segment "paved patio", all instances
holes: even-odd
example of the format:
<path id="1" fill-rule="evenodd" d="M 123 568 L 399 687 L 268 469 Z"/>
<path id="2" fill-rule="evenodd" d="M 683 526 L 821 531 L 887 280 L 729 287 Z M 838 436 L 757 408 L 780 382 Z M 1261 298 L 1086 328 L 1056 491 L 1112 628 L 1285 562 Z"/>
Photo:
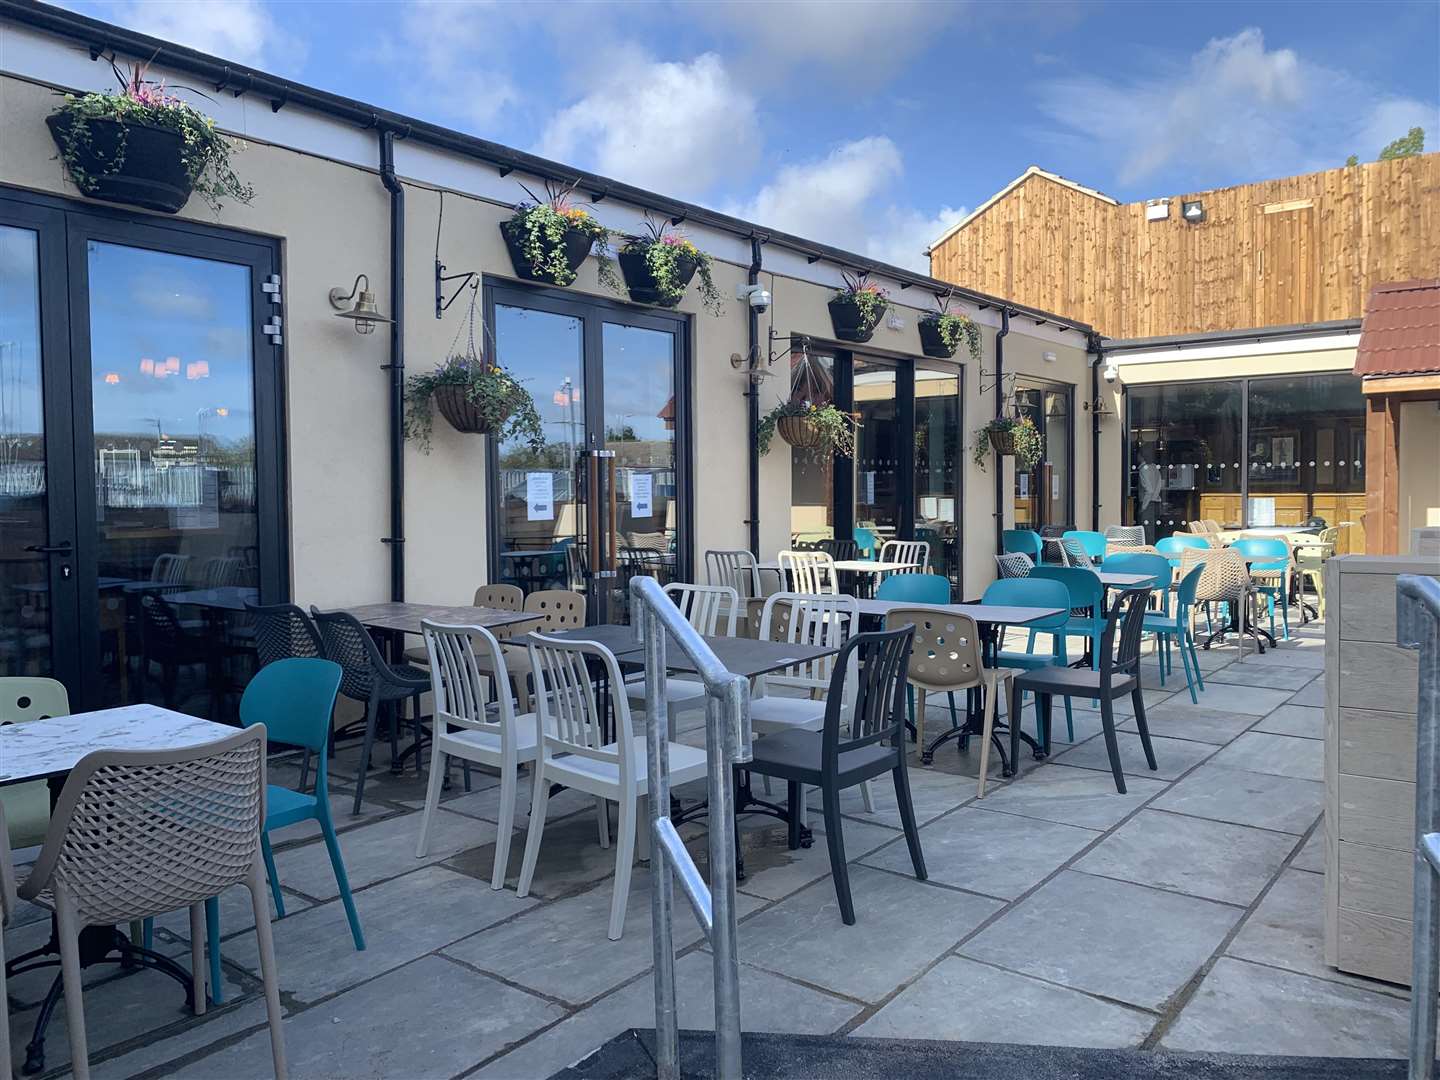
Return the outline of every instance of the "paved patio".
<path id="1" fill-rule="evenodd" d="M 744 1024 L 747 1030 L 1305 1055 L 1402 1057 L 1406 1049 L 1406 991 L 1327 970 L 1322 960 L 1322 629 L 1311 624 L 1290 644 L 1237 664 L 1233 648 L 1201 654 L 1208 687 L 1196 707 L 1173 679 L 1163 691 L 1150 665 L 1146 694 L 1160 772 L 1145 770 L 1136 735 L 1122 735 L 1131 792 L 1115 794 L 1095 712 L 1076 710 L 1075 743 L 974 800 L 974 757 L 948 747 L 911 777 L 931 880 L 913 880 L 893 801 L 882 789 L 872 816 L 852 797 L 845 832 L 859 925 L 841 925 L 822 843 L 790 853 L 781 827 L 765 818 L 746 818 L 743 836 L 748 872 L 739 900 Z M 507 891 L 488 888 L 499 792 L 489 777 L 449 794 L 427 859 L 414 858 L 422 782 L 372 774 L 364 817 L 348 817 L 355 751 L 338 755 L 334 794 L 345 856 L 370 948 L 354 951 L 325 857 L 302 825 L 276 851 L 289 914 L 274 927 L 294 1077 L 547 1077 L 627 1028 L 653 1026 L 647 873 L 637 873 L 622 941 L 605 939 L 614 851 L 598 848 L 593 807 L 569 792 L 554 799 L 532 897 L 519 900 L 512 889 L 524 842 L 521 818 Z M 265 1073 L 269 1058 L 246 895 L 224 902 L 226 1004 L 197 1019 L 184 1014 L 179 988 L 160 976 L 93 969 L 86 1004 L 96 1079 L 145 1076 L 250 1077 Z M 676 920 L 682 1027 L 710 1025 L 710 962 L 684 904 Z M 46 978 L 32 974 L 12 980 L 12 1035 L 19 1064 Z M 42 941 L 49 927 L 32 908 L 6 936 L 11 956 Z M 158 947 L 185 959 L 188 924 L 172 916 L 157 928 Z M 64 1010 L 50 1028 L 49 1073 L 65 1072 Z M 293 764 L 277 763 L 272 773 L 293 780 Z M 699 856 L 704 832 L 689 826 Z M 934 706 L 931 729 L 948 721 Z"/>

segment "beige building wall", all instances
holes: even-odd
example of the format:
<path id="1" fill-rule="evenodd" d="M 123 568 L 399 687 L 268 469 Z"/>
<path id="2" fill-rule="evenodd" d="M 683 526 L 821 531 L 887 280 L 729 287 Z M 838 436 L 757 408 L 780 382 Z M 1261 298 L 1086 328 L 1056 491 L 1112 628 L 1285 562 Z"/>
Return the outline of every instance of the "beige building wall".
<path id="1" fill-rule="evenodd" d="M 1400 409 L 1399 484 L 1399 542 L 1401 550 L 1409 550 L 1411 529 L 1440 526 L 1440 400 L 1404 402 Z"/>

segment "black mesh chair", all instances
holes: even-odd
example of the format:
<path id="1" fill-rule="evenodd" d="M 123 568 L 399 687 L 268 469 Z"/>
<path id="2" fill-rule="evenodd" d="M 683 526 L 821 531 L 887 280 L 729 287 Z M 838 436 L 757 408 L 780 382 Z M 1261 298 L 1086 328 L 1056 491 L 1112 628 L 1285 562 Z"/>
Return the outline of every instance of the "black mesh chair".
<path id="1" fill-rule="evenodd" d="M 346 612 L 325 613 L 312 606 L 311 611 L 324 646 L 324 657 L 341 665 L 342 671 L 340 694 L 366 704 L 365 732 L 352 813 L 359 815 L 380 709 L 388 705 L 390 714 L 389 730 L 392 772 L 402 767 L 398 744 L 399 703 L 408 699 L 413 702 L 414 747 L 416 771 L 420 772 L 420 747 L 421 743 L 420 696 L 431 688 L 429 672 L 406 664 L 392 664 L 385 660 L 371 635 L 355 617 Z"/>
<path id="2" fill-rule="evenodd" d="M 819 540 L 819 549 L 829 554 L 834 561 L 857 560 L 861 557 L 859 544 L 852 539 L 832 539 Z M 856 572 L 837 571 L 838 586 L 842 592 L 851 595 L 857 595 L 857 576 Z"/>
<path id="3" fill-rule="evenodd" d="M 836 657 L 827 696 L 823 731 L 793 730 L 766 736 L 754 742 L 752 761 L 743 766 L 746 771 L 787 781 L 788 790 L 789 847 L 793 850 L 800 846 L 800 804 L 806 785 L 821 787 L 831 870 L 844 923 L 852 926 L 856 922 L 844 850 L 839 799 L 840 792 L 888 772 L 893 778 L 899 811 L 917 880 L 926 880 L 927 874 L 915 821 L 907 770 L 905 735 L 905 680 L 915 627 L 908 624 L 893 630 L 852 635 Z M 852 719 L 842 721 L 847 673 L 857 680 Z"/>
<path id="4" fill-rule="evenodd" d="M 180 668 L 187 666 L 204 666 L 209 674 L 210 665 L 219 661 L 220 644 L 202 632 L 189 629 L 181 623 L 172 605 L 161 597 L 145 594 L 141 597 L 142 655 L 139 673 L 140 677 L 139 696 L 143 701 L 151 666 L 160 666 L 163 700 L 166 708 L 175 708 L 177 701 Z"/>
<path id="5" fill-rule="evenodd" d="M 308 615 L 298 605 L 287 603 L 261 606 L 246 600 L 245 610 L 253 622 L 253 638 L 258 668 L 280 660 L 291 658 L 324 658 L 324 646 L 317 628 Z M 299 785 L 302 791 L 308 784 L 311 750 L 305 749 L 302 756 Z M 333 752 L 334 734 L 332 729 L 328 745 L 329 752 Z"/>
<path id="6" fill-rule="evenodd" d="M 1038 740 L 1042 751 L 1048 753 L 1050 742 L 1051 710 L 1053 697 L 1099 699 L 1106 748 L 1118 792 L 1125 795 L 1126 791 L 1114 721 L 1113 702 L 1127 694 L 1131 695 L 1136 724 L 1149 769 L 1157 768 L 1144 708 L 1139 667 L 1141 640 L 1151 589 L 1127 589 L 1117 596 L 1107 616 L 1100 644 L 1100 668 L 1047 667 L 1025 672 L 1013 680 L 1010 705 L 1011 760 L 1018 761 L 1020 730 L 1021 703 L 1026 692 L 1035 694 L 1038 720 Z"/>

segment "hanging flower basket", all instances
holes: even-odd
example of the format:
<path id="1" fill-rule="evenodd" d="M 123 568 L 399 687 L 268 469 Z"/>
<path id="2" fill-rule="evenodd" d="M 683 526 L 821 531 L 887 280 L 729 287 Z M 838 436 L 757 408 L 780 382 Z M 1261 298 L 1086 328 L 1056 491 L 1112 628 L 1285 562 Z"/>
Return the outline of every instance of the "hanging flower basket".
<path id="1" fill-rule="evenodd" d="M 619 252 L 618 261 L 630 297 L 634 302 L 672 308 L 678 305 L 700 265 L 698 260 L 684 252 L 674 259 L 672 277 L 662 283 L 649 266 L 645 249 L 628 248 Z"/>
<path id="2" fill-rule="evenodd" d="M 574 227 L 564 229 L 557 244 L 547 247 L 545 256 L 536 260 L 527 254 L 526 243 L 527 230 L 523 222 L 512 219 L 501 224 L 500 228 L 516 276 L 524 280 L 559 285 L 568 285 L 574 281 L 579 269 L 590 255 L 595 238 L 588 232 Z"/>
<path id="3" fill-rule="evenodd" d="M 441 414 L 457 432 L 469 434 L 492 434 L 496 430 L 503 427 L 510 414 L 504 411 L 496 420 L 488 420 L 477 403 L 469 397 L 466 386 L 459 384 L 444 384 L 436 387 L 433 393 L 433 401 Z"/>
<path id="4" fill-rule="evenodd" d="M 1044 439 L 1030 417 L 1001 416 L 974 432 L 972 446 L 972 461 L 983 470 L 991 449 L 998 455 L 1015 457 L 1016 470 L 1027 472 L 1039 463 L 1044 453 Z"/>
<path id="5" fill-rule="evenodd" d="M 836 339 L 858 343 L 868 342 L 888 309 L 887 293 L 880 286 L 869 283 L 865 274 L 853 275 L 844 273 L 845 284 L 827 303 Z"/>
<path id="6" fill-rule="evenodd" d="M 761 455 L 768 454 L 775 433 L 792 447 L 844 457 L 853 457 L 855 452 L 855 435 L 858 425 L 856 417 L 840 410 L 832 404 L 817 404 L 792 399 L 778 404 L 762 418 L 757 434 L 757 443 Z"/>
<path id="7" fill-rule="evenodd" d="M 73 117 L 63 112 L 49 115 L 45 120 L 57 147 L 64 155 L 69 147 L 75 147 L 67 163 L 72 179 L 81 193 L 90 198 L 131 205 L 173 214 L 185 206 L 195 186 L 183 160 L 184 138 L 179 131 L 147 124 L 118 122 L 110 119 Z"/>
<path id="8" fill-rule="evenodd" d="M 996 454 L 1004 456 L 1013 456 L 1015 452 L 1015 432 L 1013 428 L 1004 428 L 988 427 L 986 431 L 990 445 Z"/>
<path id="9" fill-rule="evenodd" d="M 811 419 L 805 416 L 785 415 L 776 418 L 776 431 L 785 442 L 795 448 L 814 449 L 826 444 L 828 438 Z"/>
<path id="10" fill-rule="evenodd" d="M 545 198 L 517 204 L 512 217 L 499 225 L 516 276 L 522 279 L 561 286 L 573 285 L 580 268 L 593 251 L 597 256 L 599 277 L 604 285 L 618 287 L 607 246 L 611 232 L 585 210 L 570 201 L 575 186 L 563 187 L 547 184 Z"/>

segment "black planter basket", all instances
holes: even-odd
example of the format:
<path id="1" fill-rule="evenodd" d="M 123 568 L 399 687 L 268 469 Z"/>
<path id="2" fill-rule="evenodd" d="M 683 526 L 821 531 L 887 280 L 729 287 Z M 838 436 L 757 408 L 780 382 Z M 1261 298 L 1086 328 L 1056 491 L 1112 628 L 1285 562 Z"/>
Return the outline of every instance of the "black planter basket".
<path id="1" fill-rule="evenodd" d="M 888 308 L 888 304 L 878 312 L 873 322 L 867 322 L 861 309 L 855 301 L 847 296 L 836 296 L 829 301 L 828 306 L 835 335 L 839 340 L 858 343 L 868 342 Z"/>
<path id="2" fill-rule="evenodd" d="M 63 160 L 72 124 L 88 127 L 88 139 L 77 139 L 75 166 L 84 174 L 83 180 L 71 173 L 71 178 L 83 195 L 93 199 L 126 204 L 173 214 L 187 203 L 195 185 L 182 160 L 183 136 L 173 129 L 137 123 L 125 123 L 105 118 L 76 119 L 64 113 L 53 113 L 45 119 Z"/>
<path id="3" fill-rule="evenodd" d="M 516 276 L 524 280 L 540 282 L 555 285 L 560 284 L 547 271 L 536 272 L 524 250 L 525 233 L 523 229 L 511 219 L 501 223 L 500 228 Z M 595 240 L 590 234 L 580 229 L 571 228 L 566 230 L 563 242 L 566 260 L 572 278 L 590 255 Z"/>
<path id="4" fill-rule="evenodd" d="M 1002 429 L 989 426 L 987 433 L 991 446 L 998 455 L 1007 456 L 1013 456 L 1015 452 L 1015 433 L 1013 428 Z"/>
<path id="5" fill-rule="evenodd" d="M 673 298 L 662 298 L 655 279 L 646 261 L 644 251 L 626 251 L 622 250 L 617 257 L 630 297 L 635 302 L 672 308 L 678 305 L 698 269 L 698 260 L 687 254 L 680 254 L 676 261 L 675 276 L 679 291 Z"/>
<path id="6" fill-rule="evenodd" d="M 947 346 L 942 335 L 939 321 L 921 319 L 918 323 L 918 327 L 923 353 L 927 357 L 951 359 L 955 354 L 959 345 L 959 338 L 953 345 Z"/>
<path id="7" fill-rule="evenodd" d="M 503 427 L 504 419 L 492 428 L 474 402 L 469 399 L 464 386 L 455 384 L 437 386 L 432 396 L 435 405 L 441 414 L 457 432 L 468 434 L 494 434 L 496 428 Z"/>

